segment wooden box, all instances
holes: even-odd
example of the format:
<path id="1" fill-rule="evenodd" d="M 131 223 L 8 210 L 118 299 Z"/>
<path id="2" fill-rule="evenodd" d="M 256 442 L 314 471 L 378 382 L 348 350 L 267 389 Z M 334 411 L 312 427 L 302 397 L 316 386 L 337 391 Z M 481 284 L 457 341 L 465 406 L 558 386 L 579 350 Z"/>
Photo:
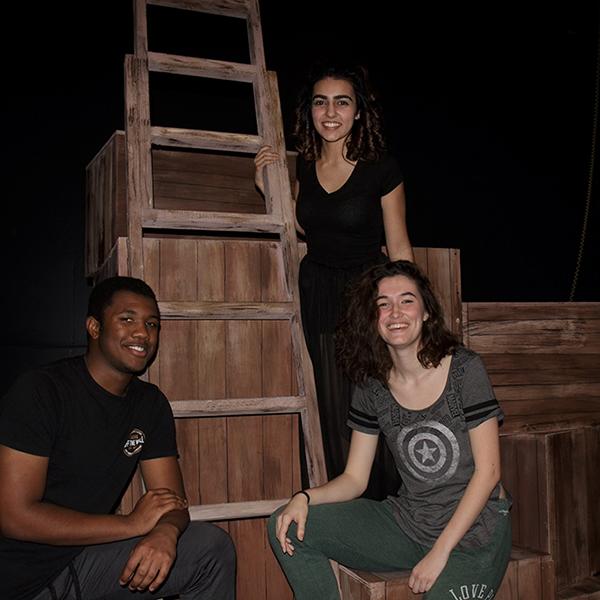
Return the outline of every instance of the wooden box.
<path id="1" fill-rule="evenodd" d="M 600 426 L 587 426 L 555 431 L 501 435 L 503 482 L 513 497 L 512 522 L 514 543 L 551 554 L 556 566 L 557 587 L 560 590 L 581 581 L 600 571 L 600 479 L 598 472 L 600 461 Z"/>
<path id="2" fill-rule="evenodd" d="M 253 156 L 225 154 L 216 152 L 169 149 L 154 147 L 152 151 L 153 183 L 152 189 L 155 208 L 184 210 L 251 213 L 265 213 L 264 197 L 255 189 Z M 126 165 L 125 156 L 125 133 L 117 130 L 86 167 L 86 275 L 91 277 L 101 268 L 118 239 L 127 235 Z M 288 168 L 292 182 L 295 178 L 296 153 L 288 152 Z"/>
<path id="3" fill-rule="evenodd" d="M 555 600 L 556 594 L 554 583 L 553 561 L 548 555 L 514 547 L 512 551 L 507 571 L 501 586 L 496 595 L 496 600 Z M 342 600 L 414 600 L 425 598 L 425 594 L 413 594 L 408 585 L 409 571 L 401 571 L 389 573 L 377 573 L 351 570 L 340 565 L 340 583 Z M 455 600 L 461 600 L 462 595 L 458 589 Z"/>

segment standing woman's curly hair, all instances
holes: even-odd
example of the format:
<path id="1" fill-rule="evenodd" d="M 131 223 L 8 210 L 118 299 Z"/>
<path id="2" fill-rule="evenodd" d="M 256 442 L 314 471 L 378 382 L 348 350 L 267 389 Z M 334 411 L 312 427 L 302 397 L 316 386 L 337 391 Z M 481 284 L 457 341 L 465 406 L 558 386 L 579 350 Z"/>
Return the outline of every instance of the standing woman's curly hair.
<path id="1" fill-rule="evenodd" d="M 371 376 L 386 384 L 393 364 L 387 345 L 379 335 L 377 326 L 378 316 L 377 299 L 379 282 L 384 278 L 402 275 L 412 280 L 416 285 L 422 298 L 425 310 L 429 316 L 423 323 L 418 360 L 426 368 L 437 367 L 443 357 L 453 352 L 461 344 L 458 338 L 446 328 L 442 309 L 433 291 L 429 280 L 413 262 L 403 260 L 372 266 L 349 288 L 347 309 L 338 325 L 336 333 L 336 348 L 337 360 L 353 383 L 362 384 Z"/>
<path id="2" fill-rule="evenodd" d="M 311 113 L 314 87 L 317 82 L 327 78 L 346 81 L 352 85 L 356 98 L 359 117 L 355 122 L 347 144 L 347 159 L 351 161 L 361 160 L 378 160 L 384 152 L 386 147 L 384 138 L 381 111 L 379 103 L 372 89 L 366 68 L 359 66 L 328 66 L 316 65 L 311 71 L 308 78 L 300 92 L 296 108 L 293 134 L 297 142 L 296 149 L 305 160 L 316 160 L 320 158 L 322 141 L 313 124 Z"/>

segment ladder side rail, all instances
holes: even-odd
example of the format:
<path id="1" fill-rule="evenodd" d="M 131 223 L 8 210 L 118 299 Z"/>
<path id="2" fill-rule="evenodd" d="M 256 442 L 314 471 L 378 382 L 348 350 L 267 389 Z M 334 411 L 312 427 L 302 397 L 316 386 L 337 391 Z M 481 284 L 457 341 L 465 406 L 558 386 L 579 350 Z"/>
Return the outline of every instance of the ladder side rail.
<path id="1" fill-rule="evenodd" d="M 125 59 L 125 121 L 127 188 L 127 198 L 128 216 L 127 220 L 128 238 L 128 271 L 131 276 L 143 279 L 144 272 L 142 239 L 143 235 L 142 212 L 144 207 L 152 207 L 152 177 L 149 98 L 147 60 L 128 54 Z"/>
<path id="2" fill-rule="evenodd" d="M 134 18 L 134 55 L 138 58 L 147 58 L 148 52 L 147 18 L 147 0 L 133 0 Z"/>
<path id="3" fill-rule="evenodd" d="M 266 176 L 267 192 L 271 198 L 271 205 L 273 212 L 281 217 L 283 228 L 281 234 L 281 244 L 286 281 L 287 293 L 294 305 L 296 317 L 291 320 L 292 351 L 297 369 L 297 383 L 300 394 L 305 396 L 307 401 L 306 410 L 301 411 L 301 419 L 304 435 L 306 460 L 309 480 L 312 485 L 320 485 L 327 480 L 319 415 L 313 369 L 304 338 L 301 321 L 300 299 L 298 278 L 299 274 L 299 254 L 293 207 L 292 193 L 287 165 L 287 158 L 283 158 L 267 168 Z M 280 156 L 285 157 L 285 142 L 283 134 L 283 124 L 276 75 L 272 72 L 265 72 L 265 78 L 259 77 L 255 86 L 259 132 Z"/>

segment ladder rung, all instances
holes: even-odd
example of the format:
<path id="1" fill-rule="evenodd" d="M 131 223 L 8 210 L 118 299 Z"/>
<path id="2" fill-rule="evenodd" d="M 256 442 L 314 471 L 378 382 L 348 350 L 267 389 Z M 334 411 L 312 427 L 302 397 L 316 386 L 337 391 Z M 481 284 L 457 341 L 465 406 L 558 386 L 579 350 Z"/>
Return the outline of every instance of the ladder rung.
<path id="1" fill-rule="evenodd" d="M 148 4 L 180 9 L 240 18 L 245 18 L 248 14 L 247 6 L 245 0 L 151 0 L 147 0 Z"/>
<path id="2" fill-rule="evenodd" d="M 210 231 L 233 231 L 263 233 L 278 233 L 282 231 L 283 227 L 281 220 L 270 215 L 250 213 L 234 213 L 199 211 L 156 209 L 143 209 L 142 214 L 142 224 L 143 228 L 160 229 L 172 229 Z"/>
<path id="3" fill-rule="evenodd" d="M 253 82 L 257 71 L 254 65 L 174 55 L 152 52 L 148 52 L 149 67 L 150 71 L 209 78 L 245 82 Z"/>
<path id="4" fill-rule="evenodd" d="M 195 521 L 214 521 L 267 516 L 271 514 L 278 508 L 288 502 L 289 498 L 284 499 L 251 501 L 206 505 L 194 505 L 189 508 L 191 519 Z"/>
<path id="5" fill-rule="evenodd" d="M 206 400 L 182 400 L 170 402 L 174 416 L 179 418 L 186 417 L 225 416 L 272 414 L 278 414 L 297 413 L 306 408 L 307 402 L 305 396 L 284 396 L 280 397 L 240 398 L 229 398 Z"/>
<path id="6" fill-rule="evenodd" d="M 159 302 L 161 318 L 169 320 L 189 319 L 204 320 L 227 319 L 250 320 L 286 320 L 291 318 L 295 315 L 294 306 L 291 302 L 274 302 L 270 303 L 250 302 L 205 302 Z"/>
<path id="7" fill-rule="evenodd" d="M 262 145 L 262 138 L 256 135 L 177 128 L 157 127 L 151 127 L 151 144 L 162 146 L 196 149 L 217 150 L 255 154 Z"/>

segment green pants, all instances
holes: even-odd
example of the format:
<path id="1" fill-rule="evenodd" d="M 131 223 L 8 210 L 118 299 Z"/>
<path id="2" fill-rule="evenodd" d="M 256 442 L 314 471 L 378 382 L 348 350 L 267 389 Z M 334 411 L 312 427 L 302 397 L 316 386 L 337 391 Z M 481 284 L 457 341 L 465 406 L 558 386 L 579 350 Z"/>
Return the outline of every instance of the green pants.
<path id="1" fill-rule="evenodd" d="M 374 571 L 387 571 L 412 569 L 430 550 L 408 538 L 397 525 L 391 507 L 385 502 L 359 499 L 347 502 L 310 507 L 304 541 L 300 542 L 296 536 L 296 524 L 292 524 L 288 534 L 296 550 L 292 556 L 283 553 L 275 535 L 277 513 L 271 516 L 268 527 L 271 546 L 288 579 L 297 600 L 339 600 L 338 587 L 328 559 L 333 559 L 350 568 Z M 509 504 L 501 502 L 498 524 L 488 546 L 474 550 L 452 552 L 446 566 L 433 586 L 425 596 L 426 600 L 490 600 L 494 597 L 506 570 L 511 548 L 511 534 Z"/>

